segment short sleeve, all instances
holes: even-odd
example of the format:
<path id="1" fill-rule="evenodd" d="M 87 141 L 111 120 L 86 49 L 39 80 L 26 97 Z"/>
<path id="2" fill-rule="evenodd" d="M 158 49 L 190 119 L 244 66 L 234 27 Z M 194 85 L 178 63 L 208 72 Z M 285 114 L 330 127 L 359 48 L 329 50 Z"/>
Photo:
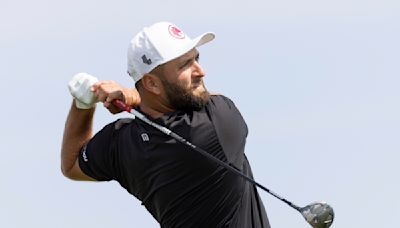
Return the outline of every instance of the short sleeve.
<path id="1" fill-rule="evenodd" d="M 117 136 L 117 132 L 114 127 L 114 122 L 106 126 L 93 137 L 88 143 L 84 145 L 80 152 L 79 161 L 79 165 L 82 171 L 87 175 L 99 181 L 109 181 L 115 179 L 116 175 L 115 171 L 116 169 L 115 164 L 116 154 L 115 139 Z"/>

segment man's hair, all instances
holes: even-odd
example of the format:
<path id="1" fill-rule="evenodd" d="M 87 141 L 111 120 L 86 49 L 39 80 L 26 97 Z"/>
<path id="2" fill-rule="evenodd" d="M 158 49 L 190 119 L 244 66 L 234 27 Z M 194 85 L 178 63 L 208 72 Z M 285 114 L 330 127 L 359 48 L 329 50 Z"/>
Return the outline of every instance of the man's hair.
<path id="1" fill-rule="evenodd" d="M 136 82 L 135 85 L 136 90 L 138 90 L 138 92 L 140 88 L 141 90 L 142 86 L 142 80 L 140 80 Z"/>

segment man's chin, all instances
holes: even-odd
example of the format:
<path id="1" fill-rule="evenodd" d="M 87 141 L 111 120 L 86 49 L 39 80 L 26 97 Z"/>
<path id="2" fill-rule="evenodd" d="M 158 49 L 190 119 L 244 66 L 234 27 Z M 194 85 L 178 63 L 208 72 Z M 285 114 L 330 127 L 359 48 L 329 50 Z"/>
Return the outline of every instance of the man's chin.
<path id="1" fill-rule="evenodd" d="M 204 85 L 200 85 L 196 87 L 192 87 L 191 89 L 186 89 L 182 86 L 177 85 L 166 82 L 164 82 L 168 99 L 172 107 L 173 107 L 177 110 L 199 110 L 205 107 L 209 100 L 210 95 Z"/>
<path id="2" fill-rule="evenodd" d="M 210 97 L 210 95 L 208 91 L 206 90 L 204 91 L 203 91 L 197 95 L 196 94 L 197 99 L 203 101 L 200 103 L 203 103 L 205 105 L 208 101 Z"/>

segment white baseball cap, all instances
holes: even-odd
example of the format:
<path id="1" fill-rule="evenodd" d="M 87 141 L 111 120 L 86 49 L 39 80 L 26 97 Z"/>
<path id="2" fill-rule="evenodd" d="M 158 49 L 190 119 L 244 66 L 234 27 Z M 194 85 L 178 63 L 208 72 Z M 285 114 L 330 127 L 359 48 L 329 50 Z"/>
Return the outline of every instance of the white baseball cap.
<path id="1" fill-rule="evenodd" d="M 186 53 L 194 48 L 202 45 L 214 39 L 215 35 L 210 32 L 205 33 L 197 37 L 193 40 L 174 24 L 169 22 L 159 22 L 147 27 L 146 27 L 135 36 L 131 41 L 128 50 L 128 74 L 132 77 L 135 82 L 139 81 L 145 73 L 148 73 L 156 67 L 162 64 L 172 60 Z"/>

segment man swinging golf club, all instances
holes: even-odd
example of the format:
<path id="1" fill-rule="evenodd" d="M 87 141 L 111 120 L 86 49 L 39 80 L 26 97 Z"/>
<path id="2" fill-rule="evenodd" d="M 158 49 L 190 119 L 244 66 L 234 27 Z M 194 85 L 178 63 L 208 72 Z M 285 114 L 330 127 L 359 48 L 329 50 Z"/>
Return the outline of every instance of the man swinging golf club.
<path id="1" fill-rule="evenodd" d="M 92 124 L 96 102 L 101 101 L 112 113 L 119 112 L 113 101 L 120 100 L 142 113 L 149 122 L 164 126 L 220 160 L 251 178 L 251 169 L 244 152 L 247 133 L 247 126 L 240 113 L 230 99 L 221 95 L 210 94 L 205 88 L 203 80 L 205 73 L 199 63 L 199 53 L 197 47 L 214 39 L 214 34 L 206 33 L 192 40 L 174 24 L 167 22 L 160 22 L 143 29 L 132 40 L 128 49 L 128 72 L 135 82 L 136 89 L 126 89 L 111 81 L 98 81 L 95 77 L 82 73 L 75 76 L 69 83 L 69 88 L 74 100 L 66 121 L 62 146 L 62 171 L 65 176 L 77 180 L 118 181 L 127 191 L 139 199 L 161 226 L 167 228 L 191 227 L 270 228 L 269 222 L 262 202 L 254 185 L 200 154 L 149 124 L 137 119 L 121 119 L 107 125 L 92 137 Z"/>

